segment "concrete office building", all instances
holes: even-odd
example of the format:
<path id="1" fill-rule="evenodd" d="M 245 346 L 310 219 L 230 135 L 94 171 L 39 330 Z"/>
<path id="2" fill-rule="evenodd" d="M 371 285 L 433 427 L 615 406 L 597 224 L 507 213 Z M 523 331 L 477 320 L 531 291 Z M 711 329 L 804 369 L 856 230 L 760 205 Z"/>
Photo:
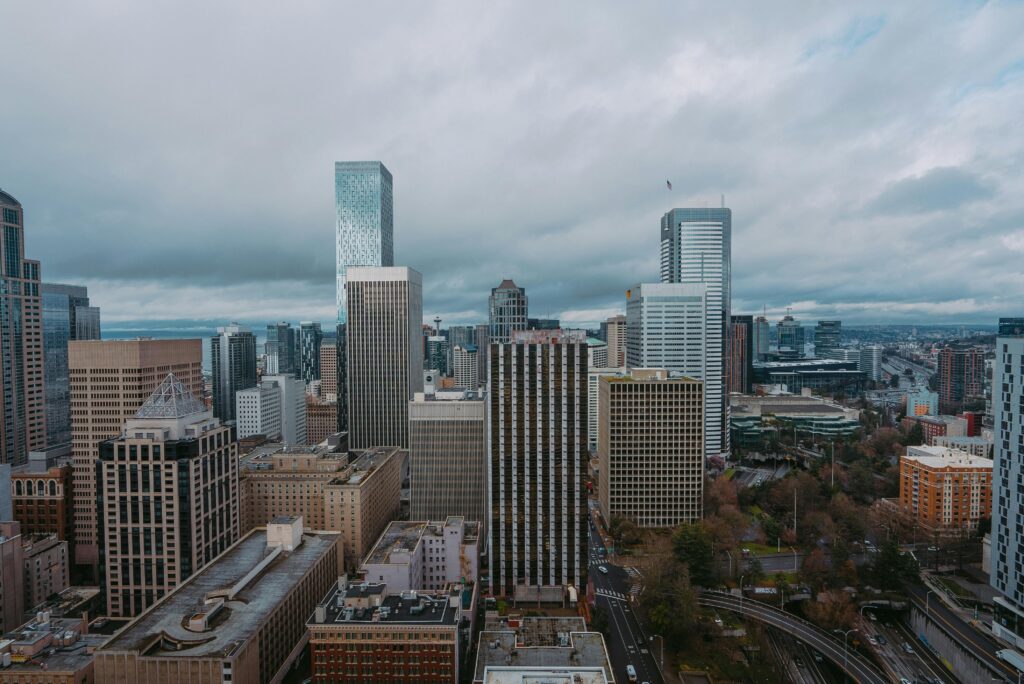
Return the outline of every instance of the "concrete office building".
<path id="1" fill-rule="evenodd" d="M 104 567 L 108 616 L 125 617 L 138 615 L 233 544 L 239 537 L 238 447 L 230 427 L 224 425 L 170 372 L 132 419 L 126 421 L 122 436 L 101 443 L 97 472 L 100 499 L 99 536 L 102 541 L 101 563 Z"/>
<path id="2" fill-rule="evenodd" d="M 621 377 L 627 375 L 629 371 L 626 367 L 612 368 L 598 368 L 588 367 L 588 447 L 591 452 L 596 453 L 598 448 L 598 436 L 601 417 L 599 395 L 600 381 L 601 377 Z"/>
<path id="3" fill-rule="evenodd" d="M 335 163 L 336 233 L 336 298 L 339 325 L 347 322 L 347 277 L 349 267 L 393 267 L 393 179 L 389 170 L 380 161 L 348 161 Z"/>
<path id="4" fill-rule="evenodd" d="M 326 484 L 348 471 L 348 454 L 325 447 L 291 446 L 272 444 L 258 448 L 241 458 L 240 477 L 242 534 L 264 525 L 267 521 L 281 516 L 294 515 L 302 517 L 306 529 L 327 530 Z"/>
<path id="5" fill-rule="evenodd" d="M 617 315 L 607 319 L 605 327 L 606 329 L 606 340 L 608 347 L 607 367 L 624 367 L 626 362 L 626 319 L 625 315 Z"/>
<path id="6" fill-rule="evenodd" d="M 716 318 L 705 313 L 705 286 L 701 284 L 660 284 L 639 284 L 627 291 L 627 365 L 631 368 L 663 368 L 670 372 L 701 380 L 704 384 L 705 419 L 704 436 L 706 457 L 717 456 L 728 451 L 728 443 L 721 440 L 723 413 L 720 408 L 718 394 L 724 393 L 724 379 L 721 374 L 723 368 L 714 355 L 707 353 L 708 327 L 714 325 Z"/>
<path id="7" fill-rule="evenodd" d="M 70 445 L 66 444 L 46 450 L 30 452 L 28 464 L 13 469 L 10 478 L 13 519 L 19 521 L 23 533 L 27 535 L 55 534 L 60 540 L 73 541 L 73 484 Z"/>
<path id="8" fill-rule="evenodd" d="M 600 632 L 588 630 L 583 617 L 511 617 L 488 619 L 478 639 L 478 643 L 489 645 L 478 649 L 473 680 L 474 684 L 531 684 L 535 681 L 562 684 L 603 684 L 616 681 L 603 636 Z"/>
<path id="9" fill-rule="evenodd" d="M 866 375 L 868 379 L 877 382 L 881 380 L 881 362 L 882 348 L 879 346 L 868 346 L 860 349 L 860 356 L 858 369 Z"/>
<path id="10" fill-rule="evenodd" d="M 989 459 L 993 459 L 994 442 L 990 437 L 974 436 L 934 436 L 931 441 L 932 445 L 956 450 L 966 452 L 976 457 Z"/>
<path id="11" fill-rule="evenodd" d="M 455 370 L 455 366 L 454 351 L 456 347 L 461 347 L 464 349 L 471 346 L 476 348 L 476 333 L 475 326 L 459 326 L 453 325 L 448 328 L 447 333 L 447 337 L 449 353 L 449 362 L 448 366 L 454 376 Z"/>
<path id="12" fill-rule="evenodd" d="M 1019 369 L 1024 365 L 1024 336 L 1000 336 L 996 338 L 993 370 L 995 456 L 992 474 L 991 585 L 1002 594 L 994 599 L 993 633 L 1020 648 L 1024 647 L 1024 553 L 1024 498 L 1019 485 L 1024 475 L 1024 379 Z M 976 350 L 964 350 L 961 355 L 947 348 L 948 362 L 959 357 L 959 373 L 950 369 L 945 380 L 946 399 L 957 399 L 961 393 L 969 395 L 973 379 L 972 365 L 977 359 Z"/>
<path id="13" fill-rule="evenodd" d="M 587 338 L 588 356 L 588 367 L 595 368 L 604 368 L 609 366 L 608 344 L 600 339 L 594 338 Z"/>
<path id="14" fill-rule="evenodd" d="M 70 586 L 70 568 L 71 562 L 68 542 L 59 539 L 54 535 L 22 535 L 23 567 L 23 580 L 25 595 L 25 610 L 30 611 L 43 606 L 52 595 L 61 593 Z"/>
<path id="15" fill-rule="evenodd" d="M 505 279 L 497 287 L 492 289 L 489 301 L 489 326 L 488 337 L 490 343 L 506 343 L 510 341 L 512 331 L 526 330 L 528 322 L 528 298 L 524 288 L 520 288 L 510 279 Z"/>
<path id="16" fill-rule="evenodd" d="M 110 637 L 102 634 L 89 634 L 87 622 L 81 617 L 56 618 L 44 610 L 31 620 L 4 634 L 0 640 L 6 644 L 5 653 L 10 657 L 10 664 L 0 669 L 0 684 L 92 684 L 97 681 L 94 674 L 94 650 Z"/>
<path id="17" fill-rule="evenodd" d="M 479 543 L 480 523 L 466 521 L 462 516 L 450 516 L 442 521 L 433 522 L 413 521 L 392 521 L 359 567 L 359 574 L 368 582 L 386 584 L 391 591 L 400 592 L 427 590 L 442 590 L 453 584 L 477 582 L 479 570 Z"/>
<path id="18" fill-rule="evenodd" d="M 192 684 L 212 684 L 284 681 L 308 643 L 305 621 L 338 577 L 337 534 L 306 533 L 299 518 L 276 519 L 262 529 L 252 531 L 170 593 L 160 603 L 135 619 L 95 652 L 96 684 L 131 684 L 135 682 L 188 682 Z"/>
<path id="19" fill-rule="evenodd" d="M 322 340 L 320 348 L 320 365 L 321 399 L 327 402 L 337 402 L 338 396 L 337 340 L 332 338 Z"/>
<path id="20" fill-rule="evenodd" d="M 297 342 L 298 352 L 298 376 L 307 384 L 321 379 L 320 354 L 320 349 L 323 338 L 321 323 L 309 321 L 300 323 Z"/>
<path id="21" fill-rule="evenodd" d="M 514 331 L 510 343 L 492 343 L 490 350 L 490 386 L 488 423 L 490 452 L 488 482 L 491 511 L 488 539 L 491 592 L 504 596 L 518 594 L 527 599 L 531 589 L 572 585 L 580 588 L 586 565 L 587 516 L 585 479 L 587 461 L 587 363 L 585 334 L 581 331 Z"/>
<path id="22" fill-rule="evenodd" d="M 363 449 L 381 445 L 408 447 L 408 405 L 414 394 L 423 390 L 423 352 L 421 344 L 422 306 L 422 279 L 418 271 L 405 267 L 347 268 L 348 322 L 346 328 L 348 396 L 350 448 Z"/>
<path id="23" fill-rule="evenodd" d="M 397 593 L 380 583 L 350 584 L 340 579 L 316 607 L 307 624 L 312 664 L 312 683 L 319 684 L 382 682 L 424 682 L 458 684 L 462 654 L 468 646 L 459 634 L 463 618 L 472 619 L 475 603 L 471 589 L 456 586 L 437 592 L 417 591 Z"/>
<path id="24" fill-rule="evenodd" d="M 203 389 L 201 340 L 197 339 L 163 340 L 138 339 L 111 341 L 73 341 L 69 343 L 69 372 L 71 392 L 72 444 L 75 530 L 74 535 L 75 564 L 96 569 L 99 558 L 96 503 L 98 488 L 95 471 L 99 442 L 119 436 L 126 421 L 132 417 L 169 373 L 173 373 L 194 396 L 201 396 Z"/>
<path id="25" fill-rule="evenodd" d="M 600 382 L 601 422 L 599 440 L 599 499 L 602 515 L 606 521 L 619 517 L 631 519 L 640 527 L 670 527 L 699 520 L 703 515 L 704 448 L 703 389 L 701 381 L 684 378 L 669 380 L 667 372 L 659 370 L 645 371 L 633 369 L 631 376 L 617 378 L 603 377 Z"/>
<path id="26" fill-rule="evenodd" d="M 5 411 L 0 412 L 0 464 L 20 465 L 26 461 L 28 452 L 45 447 L 47 438 L 44 373 L 44 354 L 39 261 L 25 259 L 24 211 L 20 203 L 10 195 L 0 190 L 0 245 L 3 256 L 2 274 L 5 286 L 0 296 L 0 347 L 0 382 Z"/>
<path id="27" fill-rule="evenodd" d="M 16 521 L 0 521 L 0 631 L 5 632 L 12 630 L 23 622 L 22 617 L 25 606 L 23 550 L 20 526 Z"/>
<path id="28" fill-rule="evenodd" d="M 487 432 L 485 394 L 463 391 L 430 394 L 418 393 L 409 406 L 410 517 L 414 520 L 442 520 L 449 516 L 464 516 L 466 520 L 487 523 Z"/>
<path id="29" fill-rule="evenodd" d="M 71 443 L 70 394 L 68 366 L 68 341 L 100 339 L 100 308 L 90 306 L 87 288 L 73 285 L 42 283 L 41 287 L 46 415 L 47 429 L 46 445 L 55 445 Z"/>
<path id="30" fill-rule="evenodd" d="M 767 358 L 770 347 L 770 326 L 766 317 L 759 316 L 754 319 L 753 328 L 753 352 L 755 361 L 763 361 Z"/>
<path id="31" fill-rule="evenodd" d="M 787 314 L 777 324 L 777 351 L 779 360 L 796 360 L 805 358 L 805 331 L 802 325 L 791 316 Z"/>
<path id="32" fill-rule="evenodd" d="M 704 382 L 707 422 L 705 432 L 710 444 L 717 444 L 721 453 L 729 453 L 728 394 L 726 390 L 728 339 L 731 321 L 731 210 L 723 206 L 719 208 L 676 208 L 666 213 L 661 220 L 661 282 L 705 286 L 705 313 L 707 320 L 705 335 L 705 375 L 699 376 Z M 711 437 L 709 432 L 718 429 L 718 437 Z M 654 363 L 653 367 L 667 367 Z"/>
<path id="33" fill-rule="evenodd" d="M 406 455 L 396 447 L 375 447 L 364 452 L 342 473 L 336 476 L 325 485 L 326 517 L 326 530 L 340 530 L 345 569 L 355 568 L 390 522 L 399 516 L 402 475 L 402 462 Z"/>
<path id="34" fill-rule="evenodd" d="M 267 336 L 265 344 L 266 363 L 265 368 L 266 373 L 270 375 L 292 375 L 298 377 L 300 373 L 296 332 L 289 322 L 281 322 L 267 326 Z"/>
<path id="35" fill-rule="evenodd" d="M 753 342 L 753 316 L 735 315 L 731 319 L 729 342 L 727 390 L 730 393 L 749 393 L 752 388 L 753 362 L 754 347 Z"/>
<path id="36" fill-rule="evenodd" d="M 428 335 L 425 339 L 425 352 L 424 363 L 425 367 L 437 370 L 440 375 L 445 376 L 450 375 L 448 342 L 443 336 L 437 335 Z"/>
<path id="37" fill-rule="evenodd" d="M 841 321 L 837 320 L 819 320 L 814 330 L 813 336 L 814 348 L 814 353 L 817 358 L 826 358 L 829 351 L 840 347 L 841 337 Z"/>
<path id="38" fill-rule="evenodd" d="M 234 323 L 217 329 L 217 335 L 211 338 L 212 395 L 214 416 L 225 422 L 236 421 L 236 393 L 256 386 L 256 337 L 248 328 Z"/>
<path id="39" fill-rule="evenodd" d="M 272 439 L 279 438 L 288 445 L 306 445 L 307 439 L 305 382 L 290 375 L 266 375 L 258 386 L 236 393 L 237 430 L 239 439 L 260 433 Z"/>
<path id="40" fill-rule="evenodd" d="M 941 412 L 954 413 L 961 411 L 965 403 L 984 400 L 985 370 L 985 349 L 976 347 L 953 347 L 949 346 L 940 350 L 937 359 L 937 374 L 939 378 L 939 405 Z"/>
<path id="41" fill-rule="evenodd" d="M 488 324 L 476 325 L 475 332 L 475 343 L 478 351 L 477 355 L 478 367 L 477 376 L 480 385 L 486 385 L 488 381 L 489 375 L 488 370 L 490 341 Z"/>
<path id="42" fill-rule="evenodd" d="M 331 435 L 337 433 L 338 414 L 337 414 L 338 406 L 336 402 L 327 402 L 307 396 L 305 409 L 306 417 L 307 445 L 318 445 Z"/>
<path id="43" fill-rule="evenodd" d="M 453 374 L 456 388 L 472 390 L 478 389 L 480 385 L 479 366 L 478 356 L 479 352 L 477 347 L 473 344 L 464 346 L 456 346 L 453 350 Z"/>

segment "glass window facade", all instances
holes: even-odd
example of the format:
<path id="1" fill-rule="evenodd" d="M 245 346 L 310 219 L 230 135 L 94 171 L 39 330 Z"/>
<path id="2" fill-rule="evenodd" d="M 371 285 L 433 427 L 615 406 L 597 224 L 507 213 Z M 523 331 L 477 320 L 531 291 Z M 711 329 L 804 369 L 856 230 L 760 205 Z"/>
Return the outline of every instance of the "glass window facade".
<path id="1" fill-rule="evenodd" d="M 347 280 L 346 273 L 349 266 L 393 266 L 393 214 L 392 175 L 380 161 L 335 162 L 336 218 L 337 311 L 339 324 L 347 321 L 345 288 Z"/>

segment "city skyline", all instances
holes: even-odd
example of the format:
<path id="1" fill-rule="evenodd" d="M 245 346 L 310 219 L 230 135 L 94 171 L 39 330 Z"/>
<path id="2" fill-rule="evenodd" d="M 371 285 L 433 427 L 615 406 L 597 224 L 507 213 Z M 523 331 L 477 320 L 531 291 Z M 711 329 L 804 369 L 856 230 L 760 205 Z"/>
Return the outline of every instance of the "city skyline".
<path id="1" fill-rule="evenodd" d="M 676 8 L 657 20 L 628 8 L 608 7 L 579 28 L 572 14 L 556 8 L 541 10 L 551 28 L 511 47 L 494 33 L 534 33 L 535 12 L 508 6 L 455 14 L 421 7 L 393 21 L 386 41 L 366 45 L 363 28 L 382 23 L 371 8 L 351 16 L 312 15 L 279 47 L 295 55 L 292 61 L 240 62 L 199 39 L 184 65 L 164 66 L 165 44 L 201 30 L 174 16 L 72 9 L 64 29 L 52 27 L 39 7 L 13 6 L 7 16 L 21 30 L 0 48 L 0 57 L 22 65 L 8 87 L 20 106 L 0 112 L 0 123 L 10 134 L 0 166 L 0 185 L 23 203 L 30 218 L 27 251 L 46 265 L 44 279 L 86 285 L 111 324 L 148 319 L 270 321 L 286 317 L 327 322 L 334 318 L 333 193 L 326 172 L 339 159 L 381 159 L 396 176 L 395 259 L 424 273 L 424 311 L 454 324 L 484 321 L 487 291 L 508 276 L 530 291 L 533 309 L 571 324 L 591 324 L 622 310 L 622 291 L 632 283 L 657 279 L 658 218 L 672 207 L 719 206 L 722 193 L 735 214 L 733 312 L 793 309 L 794 316 L 861 322 L 986 322 L 1010 313 L 1021 282 L 1015 264 L 1023 248 L 1020 143 L 1011 126 L 1021 103 L 1021 7 L 947 8 L 861 6 L 823 11 L 797 22 L 786 9 L 727 9 L 730 32 L 699 30 L 722 22 L 715 14 Z M 237 54 L 255 54 L 258 39 L 282 20 L 268 12 L 244 33 L 226 32 Z M 421 60 L 426 45 L 447 44 L 447 30 L 465 34 L 463 22 L 478 24 L 471 41 Z M 288 96 L 252 108 L 268 77 L 289 84 Z M 68 57 L 100 43 L 100 68 Z M 212 104 L 181 118 L 172 102 L 191 99 Z M 943 248 L 958 249 L 955 262 L 937 270 L 932 264 Z M 63 38 L 44 53 L 35 48 L 52 28 Z M 681 22 L 692 27 L 687 41 L 665 40 Z M 227 92 L 212 75 L 224 71 L 236 85 Z M 103 256 L 126 249 L 132 256 L 110 264 Z M 585 30 L 590 40 L 547 40 Z M 142 74 L 165 88 L 135 87 Z M 190 220 L 180 218 L 181 197 L 189 197 Z M 76 110 L 71 127 L 57 113 Z M 220 15 L 208 18 L 214 28 L 229 23 Z M 136 54 L 133 60 L 113 60 L 126 49 Z"/>

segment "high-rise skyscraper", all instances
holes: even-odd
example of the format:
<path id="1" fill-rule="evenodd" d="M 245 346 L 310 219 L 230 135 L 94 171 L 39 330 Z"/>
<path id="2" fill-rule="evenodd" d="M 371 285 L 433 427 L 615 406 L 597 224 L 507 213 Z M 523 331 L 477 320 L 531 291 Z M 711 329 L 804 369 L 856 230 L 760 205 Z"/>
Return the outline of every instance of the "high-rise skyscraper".
<path id="1" fill-rule="evenodd" d="M 378 446 L 396 446 L 408 449 L 408 405 L 414 394 L 423 391 L 422 307 L 422 276 L 409 267 L 354 267 L 348 269 L 347 287 L 346 362 L 347 369 L 350 449 L 362 449 Z"/>
<path id="2" fill-rule="evenodd" d="M 124 617 L 137 616 L 233 544 L 240 532 L 238 449 L 230 428 L 224 425 L 170 372 L 125 426 L 120 437 L 100 443 L 96 477 L 99 488 L 99 538 L 103 541 L 101 558 L 105 576 L 108 616 Z"/>
<path id="3" fill-rule="evenodd" d="M 766 317 L 762 316 L 755 317 L 753 325 L 753 346 L 754 360 L 759 361 L 764 361 L 768 354 L 770 347 L 770 326 Z"/>
<path id="4" fill-rule="evenodd" d="M 380 161 L 335 162 L 337 310 L 339 323 L 346 323 L 346 295 L 347 269 L 354 266 L 387 267 L 393 266 L 393 179 L 388 169 Z"/>
<path id="5" fill-rule="evenodd" d="M 453 326 L 448 327 L 447 334 L 449 363 L 448 367 L 454 374 L 454 347 L 459 346 L 464 348 L 467 346 L 476 346 L 476 335 L 474 326 Z"/>
<path id="6" fill-rule="evenodd" d="M 626 318 L 623 314 L 608 318 L 605 324 L 606 341 L 608 345 L 608 358 L 607 362 L 609 367 L 621 367 L 625 366 L 626 333 Z"/>
<path id="7" fill-rule="evenodd" d="M 634 371 L 630 376 L 617 378 L 603 377 L 599 380 L 600 422 L 599 431 L 599 501 L 605 521 L 620 517 L 630 519 L 642 527 L 671 527 L 701 519 L 705 465 L 703 425 L 704 402 L 701 381 L 688 378 L 668 379 L 666 370 Z"/>
<path id="8" fill-rule="evenodd" d="M 447 392 L 446 396 L 417 394 L 409 406 L 410 515 L 412 520 L 442 520 L 451 515 L 464 516 L 467 521 L 478 521 L 483 527 L 487 520 L 487 438 L 485 398 L 475 392 Z"/>
<path id="9" fill-rule="evenodd" d="M 863 347 L 859 351 L 858 370 L 866 374 L 868 378 L 876 382 L 881 379 L 881 359 L 882 347 L 875 345 Z"/>
<path id="10" fill-rule="evenodd" d="M 800 322 L 795 320 L 792 316 L 787 314 L 777 323 L 777 346 L 779 358 L 792 359 L 805 358 L 805 332 Z"/>
<path id="11" fill-rule="evenodd" d="M 985 349 L 975 347 L 957 347 L 947 346 L 938 352 L 937 374 L 939 378 L 939 398 L 940 410 L 947 413 L 955 413 L 962 410 L 965 402 L 984 399 L 985 367 Z"/>
<path id="12" fill-rule="evenodd" d="M 320 348 L 320 364 L 321 374 L 320 399 L 324 402 L 337 402 L 338 390 L 337 345 L 337 339 L 333 338 L 323 338 Z"/>
<path id="13" fill-rule="evenodd" d="M 520 288 L 510 279 L 504 279 L 497 288 L 492 288 L 489 303 L 489 342 L 494 343 L 505 343 L 509 341 L 513 330 L 527 330 L 528 316 L 528 299 L 524 288 Z"/>
<path id="14" fill-rule="evenodd" d="M 203 388 L 201 339 L 160 340 L 137 339 L 110 341 L 73 341 L 69 343 L 69 375 L 70 379 L 76 564 L 96 569 L 99 558 L 98 554 L 96 497 L 99 490 L 95 468 L 99 442 L 118 436 L 126 420 L 131 419 L 168 373 L 174 373 L 193 395 L 200 396 Z"/>
<path id="15" fill-rule="evenodd" d="M 486 385 L 489 377 L 488 366 L 490 356 L 489 351 L 490 344 L 489 329 L 488 323 L 475 326 L 475 345 L 478 351 L 477 355 L 478 367 L 478 382 L 482 385 Z"/>
<path id="16" fill-rule="evenodd" d="M 730 449 L 722 440 L 722 416 L 720 394 L 725 392 L 723 368 L 715 355 L 706 352 L 708 344 L 717 344 L 713 329 L 717 328 L 716 319 L 706 314 L 706 286 L 702 284 L 657 283 L 637 285 L 627 291 L 627 366 L 631 368 L 660 368 L 705 381 L 704 439 L 706 456 L 716 456 Z"/>
<path id="17" fill-rule="evenodd" d="M 298 343 L 299 357 L 298 361 L 299 367 L 299 376 L 307 385 L 313 381 L 321 379 L 320 348 L 323 335 L 320 322 L 300 322 Z"/>
<path id="18" fill-rule="evenodd" d="M 448 342 L 443 336 L 437 335 L 431 335 L 426 338 L 425 363 L 425 368 L 436 370 L 440 375 L 445 376 L 450 375 L 448 361 L 449 355 L 448 346 Z"/>
<path id="19" fill-rule="evenodd" d="M 27 462 L 27 452 L 46 447 L 46 429 L 43 334 L 40 288 L 40 266 L 38 261 L 24 259 L 24 213 L 21 204 L 9 194 L 0 190 L 0 226 L 2 230 L 2 272 L 4 287 L 0 297 L 0 363 L 3 409 L 0 413 L 0 463 L 19 465 Z"/>
<path id="20" fill-rule="evenodd" d="M 515 331 L 509 343 L 492 343 L 490 348 L 489 443 L 490 449 L 488 475 L 491 532 L 488 536 L 491 591 L 502 596 L 512 595 L 517 586 L 580 585 L 587 562 L 587 514 L 584 478 L 588 460 L 587 443 L 588 391 L 587 345 L 584 331 Z"/>
<path id="21" fill-rule="evenodd" d="M 1024 336 L 998 336 L 996 340 L 993 368 L 993 395 L 999 399 L 993 401 L 994 421 L 994 459 L 992 477 L 991 554 L 991 585 L 1003 595 L 994 598 L 994 615 L 992 625 L 994 634 L 1024 649 L 1024 559 L 1024 495 L 1019 484 L 1024 476 L 1024 379 L 1020 370 L 1024 362 Z"/>
<path id="22" fill-rule="evenodd" d="M 294 328 L 287 321 L 274 324 L 267 325 L 267 338 L 265 343 L 266 363 L 266 374 L 289 374 L 298 376 L 300 370 L 297 355 L 297 342 Z"/>
<path id="23" fill-rule="evenodd" d="M 454 347 L 453 364 L 453 375 L 455 383 L 455 387 L 472 390 L 476 390 L 479 386 L 479 379 L 478 348 L 472 344 L 464 346 L 458 346 Z"/>
<path id="24" fill-rule="evenodd" d="M 239 391 L 256 386 L 256 337 L 248 328 L 235 323 L 217 329 L 217 335 L 211 338 L 212 393 L 214 415 L 223 422 L 235 421 L 235 395 Z"/>
<path id="25" fill-rule="evenodd" d="M 73 285 L 42 283 L 40 287 L 42 300 L 44 364 L 47 435 L 46 444 L 50 446 L 69 443 L 71 439 L 70 398 L 68 367 L 68 341 L 100 339 L 100 308 L 90 306 L 87 288 Z"/>
<path id="26" fill-rule="evenodd" d="M 729 332 L 731 316 L 731 209 L 723 208 L 676 208 L 666 213 L 661 219 L 661 282 L 666 283 L 701 284 L 705 285 L 705 303 L 708 320 L 705 348 L 708 368 L 716 364 L 720 369 L 716 377 L 703 377 L 707 414 L 717 410 L 718 419 L 707 418 L 707 429 L 717 426 L 720 432 L 717 441 L 724 453 L 729 451 L 729 404 L 725 385 Z"/>
<path id="27" fill-rule="evenodd" d="M 733 315 L 729 340 L 728 392 L 750 393 L 752 385 L 753 343 L 753 334 L 754 324 L 753 317 L 748 315 Z"/>
<path id="28" fill-rule="evenodd" d="M 829 358 L 828 354 L 831 350 L 839 348 L 841 337 L 841 321 L 837 320 L 819 320 L 814 330 L 814 337 L 815 357 L 820 359 Z"/>

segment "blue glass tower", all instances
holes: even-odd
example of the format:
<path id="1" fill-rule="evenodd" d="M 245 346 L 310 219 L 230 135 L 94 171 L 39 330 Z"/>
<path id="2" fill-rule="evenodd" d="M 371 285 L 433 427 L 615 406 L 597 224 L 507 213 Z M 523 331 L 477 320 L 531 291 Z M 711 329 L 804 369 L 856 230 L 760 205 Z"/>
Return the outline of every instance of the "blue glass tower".
<path id="1" fill-rule="evenodd" d="M 335 162 L 336 217 L 336 251 L 337 281 L 336 298 L 339 324 L 347 322 L 346 295 L 347 268 L 353 266 L 393 266 L 393 220 L 392 175 L 380 161 Z"/>

